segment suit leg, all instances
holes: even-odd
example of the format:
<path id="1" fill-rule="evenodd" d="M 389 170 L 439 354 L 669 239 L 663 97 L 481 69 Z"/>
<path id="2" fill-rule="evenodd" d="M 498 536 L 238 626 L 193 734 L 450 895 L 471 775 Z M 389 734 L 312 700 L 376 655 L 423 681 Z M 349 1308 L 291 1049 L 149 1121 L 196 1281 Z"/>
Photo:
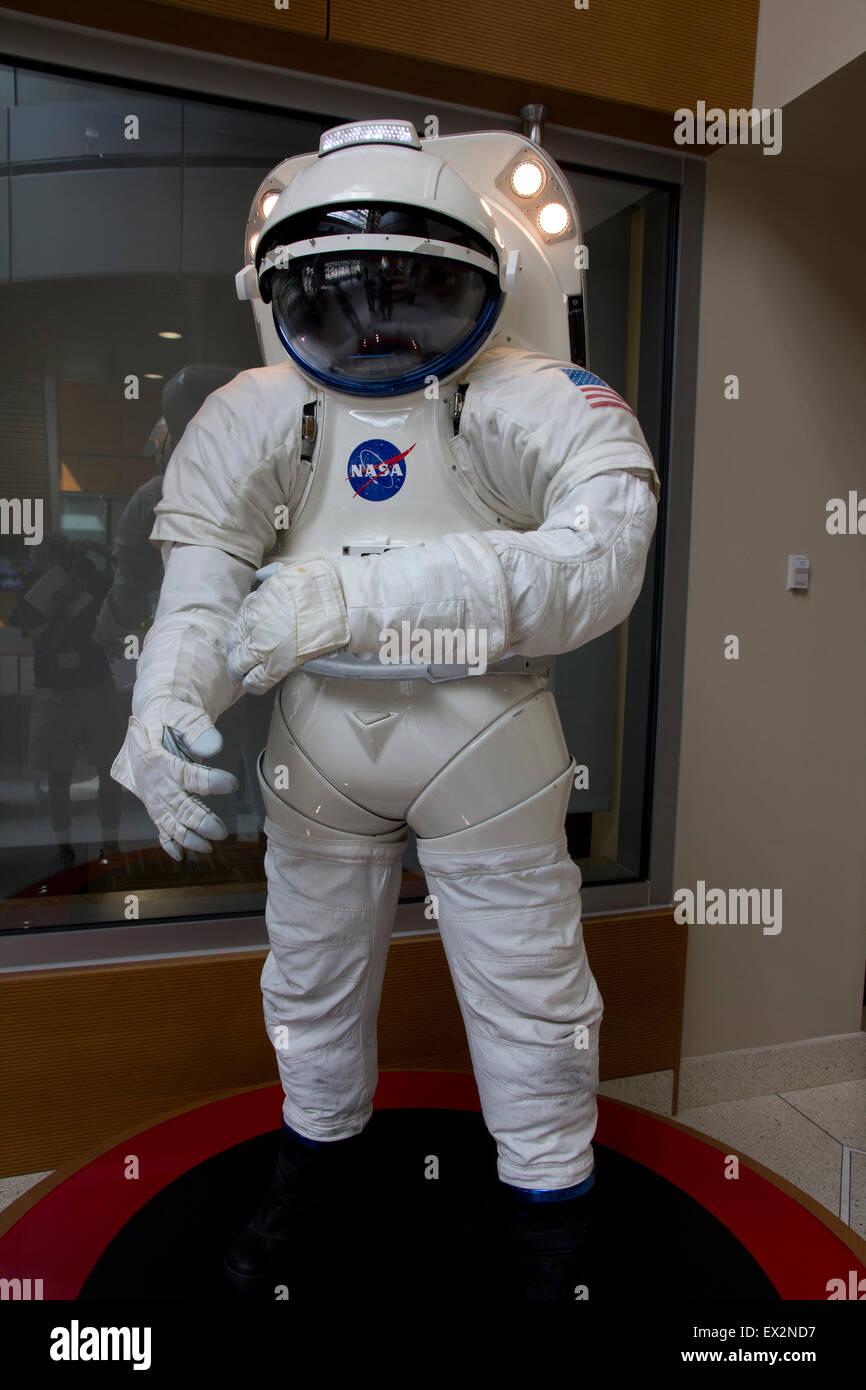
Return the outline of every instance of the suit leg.
<path id="1" fill-rule="evenodd" d="M 541 1201 L 576 1195 L 581 1184 L 591 1185 L 594 1162 L 591 1142 L 597 1122 L 598 1038 L 604 1004 L 586 957 L 581 922 L 581 872 L 569 855 L 563 826 L 573 778 L 573 762 L 546 786 L 484 820 L 444 835 L 418 836 L 418 857 L 438 902 L 439 926 L 463 1015 L 486 1124 L 497 1142 L 500 1180 Z M 454 803 L 454 789 L 466 784 L 476 750 L 471 744 L 425 791 L 426 806 Z M 522 717 L 538 720 L 540 743 L 563 738 L 539 700 Z M 478 742 L 479 777 L 487 752 Z M 560 768 L 568 758 L 562 741 Z"/>
<path id="2" fill-rule="evenodd" d="M 265 1021 L 275 1051 L 285 1095 L 283 1119 L 296 1132 L 314 1141 L 338 1140 L 360 1133 L 370 1118 L 377 1079 L 376 1023 L 389 942 L 400 889 L 402 856 L 409 836 L 405 824 L 369 836 L 324 826 L 282 800 L 263 778 L 260 764 L 260 783 L 266 806 L 269 953 L 261 976 Z M 370 815 L 371 827 L 381 819 Z"/>

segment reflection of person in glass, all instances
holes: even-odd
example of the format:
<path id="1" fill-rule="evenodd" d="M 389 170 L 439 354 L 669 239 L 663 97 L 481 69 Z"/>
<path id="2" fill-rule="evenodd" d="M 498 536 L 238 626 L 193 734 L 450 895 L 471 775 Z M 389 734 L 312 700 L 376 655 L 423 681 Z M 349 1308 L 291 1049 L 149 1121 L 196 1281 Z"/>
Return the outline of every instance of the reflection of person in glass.
<path id="1" fill-rule="evenodd" d="M 139 487 L 120 516 L 113 543 L 114 577 L 94 626 L 93 640 L 113 651 L 128 634 L 142 631 L 152 619 L 163 577 L 163 565 L 159 550 L 150 544 L 155 509 L 162 496 L 164 472 L 171 454 L 208 395 L 234 378 L 237 369 L 220 365 L 195 363 L 183 367 L 164 384 L 161 399 L 163 415 L 153 428 L 144 449 L 147 456 L 153 457 L 159 472 Z M 260 826 L 264 815 L 255 768 L 262 737 L 267 728 L 268 710 L 249 703 L 228 709 L 219 722 L 224 743 L 223 760 L 236 777 L 243 769 L 246 805 Z M 236 832 L 239 806 L 234 800 L 225 817 L 230 833 Z"/>
<path id="2" fill-rule="evenodd" d="M 368 267 L 364 276 L 363 283 L 367 302 L 368 310 L 371 315 L 375 311 L 376 304 L 377 284 L 375 275 L 372 267 Z"/>
<path id="3" fill-rule="evenodd" d="M 189 364 L 173 375 L 163 386 L 161 401 L 163 415 L 155 424 L 144 447 L 143 454 L 153 459 L 158 472 L 135 491 L 120 517 L 112 545 L 115 567 L 111 586 L 100 611 L 93 635 L 95 641 L 106 646 L 137 630 L 152 617 L 163 575 L 163 568 L 159 551 L 150 544 L 155 509 L 162 496 L 164 472 L 172 452 L 190 421 L 210 394 L 230 381 L 236 373 L 235 369 L 211 364 Z"/>
<path id="4" fill-rule="evenodd" d="M 378 293 L 379 307 L 384 319 L 391 320 L 393 313 L 393 291 L 391 278 L 392 270 L 391 261 L 386 261 L 379 278 Z"/>
<path id="5" fill-rule="evenodd" d="M 101 607 L 93 632 L 93 640 L 107 648 L 140 629 L 152 616 L 162 578 L 162 566 L 159 554 L 148 542 L 155 508 L 162 495 L 162 477 L 170 452 L 170 436 L 165 419 L 161 418 L 154 427 L 145 445 L 144 454 L 152 459 L 160 471 L 139 487 L 130 499 L 120 517 L 112 544 L 114 567 L 112 582 Z"/>
<path id="6" fill-rule="evenodd" d="M 261 977 L 265 1014 L 285 1093 L 278 1165 L 271 1189 L 225 1258 L 234 1289 L 272 1291 L 279 1262 L 305 1224 L 328 1247 L 323 1215 L 348 1199 L 377 1084 L 376 1019 L 408 832 L 413 829 L 465 1023 L 485 1121 L 496 1141 L 503 1210 L 503 1295 L 567 1302 L 586 1278 L 602 1001 L 583 949 L 579 868 L 569 856 L 563 826 L 575 770 L 548 685 L 551 654 L 569 651 L 620 624 L 638 598 L 655 523 L 659 481 L 635 415 L 609 386 L 571 362 L 566 300 L 583 292 L 574 256 L 581 229 L 565 176 L 539 147 L 499 131 L 421 142 L 409 122 L 372 122 L 324 133 L 319 152 L 277 166 L 283 190 L 260 229 L 254 257 L 237 282 L 253 303 L 267 367 L 243 373 L 207 401 L 171 460 L 152 538 L 169 552 L 160 606 L 139 667 L 129 731 L 113 773 L 143 800 L 171 856 L 222 838 L 224 826 L 202 798 L 231 789 L 232 779 L 201 761 L 220 750 L 213 720 L 240 694 L 280 689 L 259 776 L 266 807 L 269 955 Z M 554 241 L 542 234 L 537 200 L 524 208 L 508 181 L 520 164 L 558 192 L 567 229 Z M 384 641 L 449 638 L 451 656 L 382 658 Z M 361 325 L 309 295 L 322 276 L 341 285 Z M 262 558 L 279 542 L 279 561 L 261 570 Z M 278 532 L 274 518 L 288 506 L 291 524 Z M 485 665 L 468 661 L 484 639 Z"/>
<path id="7" fill-rule="evenodd" d="M 97 806 L 103 835 L 99 858 L 105 864 L 117 853 L 121 795 L 109 772 L 118 736 L 122 736 L 123 720 L 106 653 L 92 638 L 95 621 L 111 583 L 110 554 L 97 542 L 77 542 L 56 534 L 45 539 L 40 573 L 20 598 L 12 620 L 31 636 L 35 653 L 29 755 L 31 771 L 48 777 L 48 810 L 57 845 L 54 870 L 68 869 L 76 860 L 72 827 L 72 774 L 82 751 L 98 776 Z"/>

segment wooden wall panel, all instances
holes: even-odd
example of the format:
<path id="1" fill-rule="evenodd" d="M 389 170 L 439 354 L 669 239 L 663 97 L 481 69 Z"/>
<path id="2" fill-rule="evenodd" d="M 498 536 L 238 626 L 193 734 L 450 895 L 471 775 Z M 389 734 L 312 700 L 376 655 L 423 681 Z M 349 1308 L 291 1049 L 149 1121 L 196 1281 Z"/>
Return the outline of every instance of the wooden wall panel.
<path id="1" fill-rule="evenodd" d="M 687 936 L 688 926 L 674 922 L 672 906 L 636 912 L 586 918 L 583 927 L 588 956 L 605 1003 L 600 1043 L 600 1074 L 601 1080 L 674 1068 L 674 1107 L 679 1066 Z"/>
<path id="2" fill-rule="evenodd" d="M 285 0 L 278 6 L 274 0 L 156 0 L 159 4 L 176 9 L 198 11 L 213 16 L 241 21 L 245 23 L 283 30 L 325 36 L 327 32 L 328 12 L 328 0 Z"/>
<path id="3" fill-rule="evenodd" d="M 591 0 L 587 9 L 576 9 L 571 0 L 476 0 L 470 6 L 459 0 L 379 0 L 330 0 L 330 38 L 424 59 L 443 59 L 455 66 L 551 84 L 562 89 L 669 112 L 703 99 L 711 106 L 751 106 L 759 0 L 688 0 Z M 464 102 L 473 102 L 471 80 L 467 77 Z M 359 80 L 382 81 L 386 68 Z"/>
<path id="4" fill-rule="evenodd" d="M 237 1088 L 276 1081 L 276 1061 L 262 1019 L 259 977 L 265 953 L 257 951 L 139 963 L 12 974 L 0 978 L 0 1176 L 48 1169 L 70 1161 L 120 1131 L 147 1124 L 164 1112 Z M 673 922 L 672 908 L 586 919 L 584 926 L 589 956 L 606 1002 L 601 1041 L 601 1079 L 678 1066 L 686 929 Z M 381 1068 L 471 1071 L 463 1024 L 439 937 L 395 938 L 390 950 L 379 1023 Z"/>
<path id="5" fill-rule="evenodd" d="M 405 0 L 330 0 L 325 30 L 310 20 L 316 0 L 291 0 L 290 10 L 279 10 L 257 0 L 123 0 L 75 0 L 75 24 L 237 59 L 418 96 L 435 112 L 437 102 L 461 103 L 514 116 L 529 101 L 547 104 L 550 123 L 676 150 L 671 111 L 700 99 L 726 108 L 751 104 L 759 0 L 615 0 L 592 0 L 587 10 L 576 10 L 571 0 L 544 0 L 535 6 L 513 0 L 481 0 L 470 7 L 457 0 Z M 6 8 L 68 23 L 71 17 L 65 0 L 5 0 Z M 690 152 L 706 156 L 717 147 L 697 146 Z M 291 83 L 285 101 L 292 106 Z"/>

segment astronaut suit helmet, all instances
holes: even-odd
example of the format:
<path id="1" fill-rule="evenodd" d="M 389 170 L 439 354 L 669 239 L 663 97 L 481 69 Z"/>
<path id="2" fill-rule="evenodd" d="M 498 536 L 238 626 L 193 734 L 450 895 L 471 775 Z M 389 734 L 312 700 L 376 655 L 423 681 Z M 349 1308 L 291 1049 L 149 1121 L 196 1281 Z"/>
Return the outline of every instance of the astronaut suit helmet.
<path id="1" fill-rule="evenodd" d="M 245 235 L 246 264 L 235 279 L 239 299 L 251 300 L 264 363 L 271 366 L 289 360 L 321 390 L 381 401 L 420 390 L 432 379 L 446 384 L 491 346 L 519 347 L 585 366 L 583 261 L 574 253 L 581 243 L 580 215 L 569 182 L 548 153 L 532 139 L 506 131 L 480 131 L 451 136 L 420 137 L 410 121 L 385 119 L 349 123 L 323 132 L 317 152 L 288 158 L 271 170 L 254 195 Z"/>
<path id="2" fill-rule="evenodd" d="M 341 127 L 324 135 L 318 159 L 299 173 L 277 199 L 256 245 L 255 258 L 259 294 L 271 308 L 278 338 L 300 371 L 324 387 L 349 395 L 373 397 L 404 395 L 422 388 L 431 377 L 446 381 L 483 348 L 503 306 L 499 234 L 490 207 L 449 163 L 424 150 L 411 124 L 394 122 L 374 130 L 375 144 L 364 126 Z"/>

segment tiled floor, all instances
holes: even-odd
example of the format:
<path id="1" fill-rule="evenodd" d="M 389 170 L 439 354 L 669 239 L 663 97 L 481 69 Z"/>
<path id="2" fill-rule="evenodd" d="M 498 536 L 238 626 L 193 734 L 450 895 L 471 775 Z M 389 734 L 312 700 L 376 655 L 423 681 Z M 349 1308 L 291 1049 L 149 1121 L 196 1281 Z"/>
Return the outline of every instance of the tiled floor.
<path id="1" fill-rule="evenodd" d="M 725 1143 L 760 1162 L 806 1192 L 866 1238 L 866 1078 L 677 1111 L 676 1120 Z M 667 1071 L 602 1083 L 599 1092 L 669 1116 L 670 1112 L 673 1072 Z M 36 1173 L 0 1180 L 0 1210 L 48 1174 Z"/>
<path id="2" fill-rule="evenodd" d="M 40 1172 L 0 1179 L 0 1210 L 4 1209 L 38 1182 L 49 1175 L 50 1170 L 44 1172 Z"/>
<path id="3" fill-rule="evenodd" d="M 726 1143 L 774 1171 L 807 1193 L 866 1238 L 866 1078 L 699 1107 L 679 1109 L 675 1118 L 679 1122 Z M 600 1093 L 670 1116 L 673 1072 L 667 1071 L 602 1083 Z"/>

